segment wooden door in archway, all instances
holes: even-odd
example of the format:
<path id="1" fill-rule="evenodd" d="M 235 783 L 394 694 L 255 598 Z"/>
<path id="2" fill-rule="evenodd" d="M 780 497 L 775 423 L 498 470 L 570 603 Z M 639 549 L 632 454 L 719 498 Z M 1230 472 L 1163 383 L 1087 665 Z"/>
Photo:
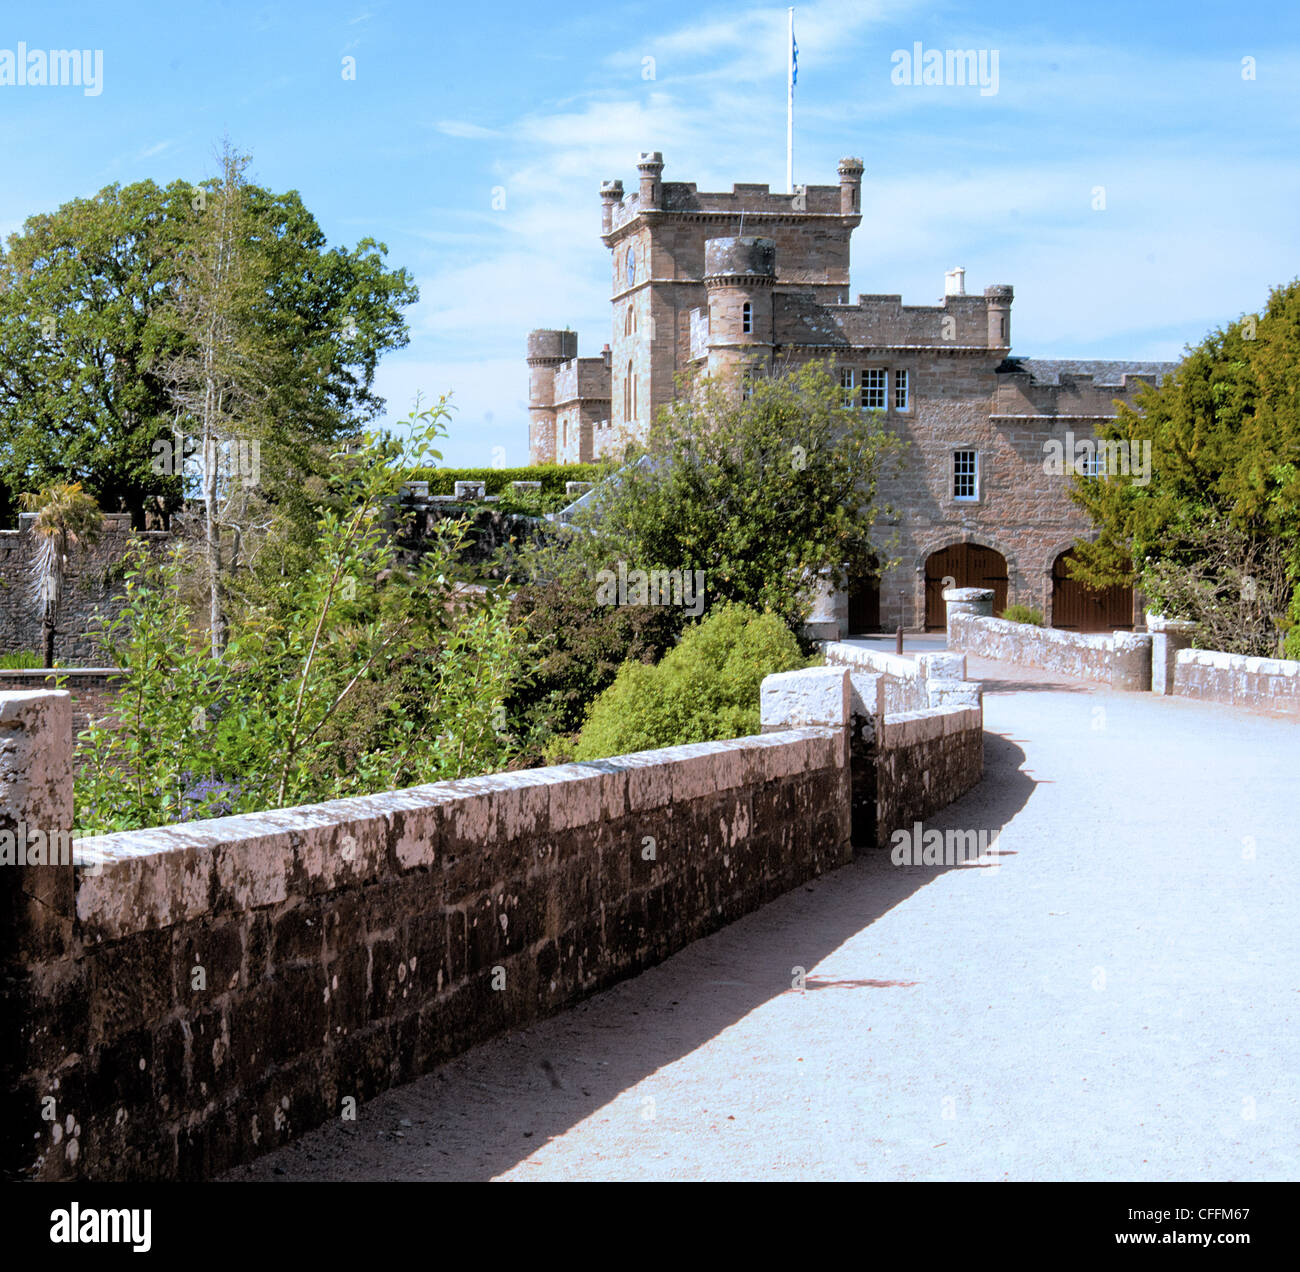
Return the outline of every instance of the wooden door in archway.
<path id="1" fill-rule="evenodd" d="M 942 596 L 945 578 L 953 578 L 956 587 L 972 587 L 991 588 L 994 592 L 994 614 L 1000 614 L 1007 604 L 1008 575 L 1006 559 L 995 550 L 978 544 L 961 543 L 934 552 L 927 558 L 925 570 L 925 630 L 942 630 L 946 628 L 946 606 Z"/>
<path id="2" fill-rule="evenodd" d="M 1051 626 L 1086 633 L 1092 633 L 1133 629 L 1133 595 L 1131 587 L 1115 586 L 1098 591 L 1086 588 L 1083 584 L 1067 576 L 1067 565 L 1073 554 L 1071 550 L 1058 555 L 1053 566 L 1053 580 Z"/>

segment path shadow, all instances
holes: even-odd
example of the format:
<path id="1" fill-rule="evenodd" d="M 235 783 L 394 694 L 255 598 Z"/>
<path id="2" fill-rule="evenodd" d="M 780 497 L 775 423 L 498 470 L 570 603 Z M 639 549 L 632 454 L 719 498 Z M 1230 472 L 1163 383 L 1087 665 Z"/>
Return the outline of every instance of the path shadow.
<path id="1" fill-rule="evenodd" d="M 221 1177 L 225 1180 L 489 1180 L 515 1167 L 541 1146 L 601 1111 L 614 1118 L 638 1116 L 635 1107 L 615 1113 L 606 1107 L 652 1074 L 702 1047 L 766 1002 L 793 989 L 792 968 L 814 968 L 852 937 L 950 870 L 973 867 L 894 867 L 887 849 L 865 850 L 853 863 L 815 879 L 675 954 L 664 962 L 531 1026 L 491 1039 L 438 1068 L 361 1106 L 355 1123 L 334 1122 Z M 951 805 L 923 821 L 925 828 L 1002 829 L 1025 804 L 1038 783 L 1022 770 L 1026 754 L 1006 737 L 985 733 L 985 780 Z M 906 992 L 914 984 L 881 965 L 878 977 L 848 980 L 807 977 L 807 990 L 851 988 L 877 992 Z"/>

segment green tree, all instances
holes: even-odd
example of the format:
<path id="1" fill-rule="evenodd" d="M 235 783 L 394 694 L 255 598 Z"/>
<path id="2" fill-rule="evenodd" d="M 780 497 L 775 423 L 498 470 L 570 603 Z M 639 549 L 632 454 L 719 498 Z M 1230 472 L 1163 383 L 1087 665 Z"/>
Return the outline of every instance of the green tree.
<path id="1" fill-rule="evenodd" d="M 1100 438 L 1151 447 L 1151 475 L 1145 486 L 1123 476 L 1075 477 L 1071 497 L 1092 517 L 1097 538 L 1076 544 L 1073 575 L 1094 588 L 1118 584 L 1140 586 L 1156 607 L 1181 603 L 1196 610 L 1182 615 L 1223 625 L 1234 620 L 1257 631 L 1247 642 L 1256 653 L 1275 652 L 1279 625 L 1258 618 L 1286 609 L 1286 595 L 1264 597 L 1262 589 L 1278 589 L 1277 553 L 1286 560 L 1291 586 L 1300 578 L 1300 280 L 1272 290 L 1265 310 L 1210 334 L 1159 388 L 1148 386 L 1139 393 L 1135 409 L 1121 404 L 1115 421 L 1097 429 Z"/>
<path id="2" fill-rule="evenodd" d="M 574 532 L 560 552 L 581 565 L 591 589 L 598 572 L 624 562 L 627 569 L 702 571 L 708 604 L 729 600 L 776 613 L 795 629 L 809 612 L 812 583 L 819 574 L 841 587 L 848 573 L 882 568 L 867 540 L 879 513 L 874 496 L 881 465 L 900 445 L 875 415 L 844 404 L 842 388 L 825 363 L 812 363 L 786 373 L 752 380 L 749 396 L 725 382 L 707 380 L 688 388 L 657 418 L 642 453 L 600 488 L 597 498 L 574 518 Z"/>
<path id="3" fill-rule="evenodd" d="M 221 206 L 224 175 L 196 185 L 177 180 L 162 188 L 151 181 L 106 189 L 29 219 L 0 252 L 0 481 L 11 490 L 30 489 L 51 479 L 77 480 L 109 510 L 124 506 L 142 527 L 146 507 L 177 508 L 182 499 L 182 474 L 157 472 L 158 443 L 169 443 L 178 421 L 166 377 L 178 358 L 196 352 L 194 331 L 178 320 L 185 277 L 211 230 L 210 205 Z M 243 410 L 245 428 L 262 440 L 262 490 L 266 500 L 303 513 L 298 535 L 310 541 L 310 511 L 297 501 L 310 478 L 323 479 L 329 446 L 360 431 L 384 405 L 373 391 L 374 371 L 381 354 L 408 342 L 401 310 L 419 297 L 406 271 L 386 268 L 384 245 L 365 238 L 353 249 L 330 247 L 297 192 L 278 194 L 249 183 L 242 188 L 241 253 L 267 285 L 237 313 L 242 340 L 259 352 L 256 410 Z"/>

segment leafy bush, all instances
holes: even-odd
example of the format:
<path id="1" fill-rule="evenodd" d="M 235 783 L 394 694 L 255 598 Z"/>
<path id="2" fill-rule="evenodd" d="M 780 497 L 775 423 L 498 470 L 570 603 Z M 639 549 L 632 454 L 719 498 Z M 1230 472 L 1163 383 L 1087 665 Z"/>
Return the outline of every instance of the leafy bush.
<path id="1" fill-rule="evenodd" d="M 675 644 L 683 622 L 682 610 L 669 606 L 603 606 L 595 603 L 595 588 L 554 581 L 521 587 L 513 598 L 509 620 L 525 627 L 534 646 L 534 656 L 521 671 L 506 700 L 510 732 L 519 737 L 522 753 L 534 765 L 549 757 L 563 756 L 563 748 L 580 729 L 593 701 L 611 684 L 625 662 L 655 663 Z"/>
<path id="2" fill-rule="evenodd" d="M 574 752 L 574 758 L 585 760 L 679 744 L 725 739 L 757 733 L 760 727 L 759 696 L 763 677 L 808 665 L 792 633 L 778 616 L 732 603 L 722 605 L 689 630 L 660 663 L 625 662 L 612 685 L 595 701 Z"/>
<path id="3" fill-rule="evenodd" d="M 1300 654 L 1300 639 L 1291 634 L 1300 612 L 1286 612 L 1300 575 L 1300 394 L 1300 279 L 1271 290 L 1265 311 L 1226 325 L 1189 350 L 1174 374 L 1139 393 L 1135 407 L 1120 406 L 1116 419 L 1098 426 L 1098 439 L 1150 448 L 1143 475 L 1075 476 L 1070 497 L 1090 514 L 1098 532 L 1095 540 L 1077 542 L 1071 576 L 1093 588 L 1116 584 L 1140 586 L 1152 611 L 1200 622 L 1203 646 L 1247 655 L 1272 656 L 1285 636 L 1288 648 Z"/>
<path id="4" fill-rule="evenodd" d="M 513 751 L 502 703 L 523 652 L 518 628 L 508 621 L 508 599 L 457 582 L 455 559 L 462 523 L 443 521 L 418 562 L 404 565 L 387 517 L 405 468 L 402 442 L 369 433 L 360 452 L 349 455 L 338 473 L 339 499 L 320 513 L 314 550 L 293 582 L 270 601 L 241 608 L 225 649 L 215 654 L 184 595 L 182 552 L 158 562 L 140 541 L 128 553 L 124 606 L 101 626 L 102 642 L 116 666 L 128 672 L 118 699 L 114 729 L 96 725 L 82 735 L 77 795 L 79 824 L 109 832 L 312 802 L 481 773 L 503 767 Z M 442 407 L 414 414 L 408 446 L 423 451 L 446 414 Z"/>
<path id="5" fill-rule="evenodd" d="M 1000 617 L 1007 621 L 1032 625 L 1040 627 L 1044 625 L 1044 617 L 1041 612 L 1030 607 L 1018 604 L 1014 604 L 1006 607 Z"/>

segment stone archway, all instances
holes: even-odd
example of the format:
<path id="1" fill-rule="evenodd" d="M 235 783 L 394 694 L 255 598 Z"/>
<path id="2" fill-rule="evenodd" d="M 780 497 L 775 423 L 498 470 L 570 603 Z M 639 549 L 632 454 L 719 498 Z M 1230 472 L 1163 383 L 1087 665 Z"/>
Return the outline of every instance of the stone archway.
<path id="1" fill-rule="evenodd" d="M 1132 630 L 1134 625 L 1132 587 L 1114 586 L 1096 592 L 1068 576 L 1067 567 L 1074 553 L 1071 548 L 1056 555 L 1052 568 L 1052 592 L 1050 622 L 1053 627 L 1082 632 L 1105 632 L 1117 630 Z"/>
<path id="2" fill-rule="evenodd" d="M 994 614 L 1000 614 L 1007 604 L 1009 576 L 1006 558 L 995 549 L 973 542 L 963 542 L 949 545 L 929 554 L 925 562 L 925 627 L 927 631 L 942 630 L 946 627 L 946 608 L 942 596 L 945 578 L 952 578 L 956 587 L 985 587 L 994 590 Z"/>

